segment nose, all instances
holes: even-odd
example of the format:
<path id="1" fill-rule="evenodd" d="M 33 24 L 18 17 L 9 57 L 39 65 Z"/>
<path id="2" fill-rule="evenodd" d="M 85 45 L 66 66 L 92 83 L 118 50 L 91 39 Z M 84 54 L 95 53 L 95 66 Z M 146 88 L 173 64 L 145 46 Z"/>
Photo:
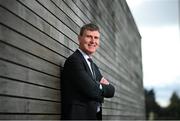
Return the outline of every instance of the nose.
<path id="1" fill-rule="evenodd" d="M 93 43 L 95 43 L 95 38 L 92 37 L 90 42 Z"/>

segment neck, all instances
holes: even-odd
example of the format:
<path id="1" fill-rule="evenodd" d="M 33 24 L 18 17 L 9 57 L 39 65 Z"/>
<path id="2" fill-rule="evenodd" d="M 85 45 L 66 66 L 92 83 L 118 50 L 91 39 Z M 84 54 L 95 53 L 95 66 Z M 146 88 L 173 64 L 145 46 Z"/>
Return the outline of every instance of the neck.
<path id="1" fill-rule="evenodd" d="M 84 53 L 90 57 L 92 57 L 92 54 L 90 54 L 83 50 L 84 49 L 79 48 L 79 50 L 80 50 Z"/>

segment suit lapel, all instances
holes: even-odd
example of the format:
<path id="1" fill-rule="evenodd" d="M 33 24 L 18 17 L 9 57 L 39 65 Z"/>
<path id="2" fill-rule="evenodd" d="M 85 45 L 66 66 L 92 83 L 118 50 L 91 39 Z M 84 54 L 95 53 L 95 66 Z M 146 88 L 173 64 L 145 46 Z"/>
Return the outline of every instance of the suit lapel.
<path id="1" fill-rule="evenodd" d="M 86 61 L 83 56 L 79 50 L 76 50 L 76 52 L 79 56 L 83 62 L 86 72 L 90 75 L 90 77 L 94 80 L 93 76 L 89 67 Z"/>

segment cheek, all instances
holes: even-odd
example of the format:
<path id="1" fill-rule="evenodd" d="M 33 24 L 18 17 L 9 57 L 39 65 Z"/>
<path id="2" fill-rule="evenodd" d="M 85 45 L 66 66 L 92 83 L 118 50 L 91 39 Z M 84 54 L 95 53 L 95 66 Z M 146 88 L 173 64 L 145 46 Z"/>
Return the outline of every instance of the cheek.
<path id="1" fill-rule="evenodd" d="M 82 41 L 81 44 L 83 46 L 87 46 L 88 44 L 88 42 L 86 41 Z"/>
<path id="2" fill-rule="evenodd" d="M 96 43 L 97 47 L 99 47 L 100 42 L 98 40 Z"/>

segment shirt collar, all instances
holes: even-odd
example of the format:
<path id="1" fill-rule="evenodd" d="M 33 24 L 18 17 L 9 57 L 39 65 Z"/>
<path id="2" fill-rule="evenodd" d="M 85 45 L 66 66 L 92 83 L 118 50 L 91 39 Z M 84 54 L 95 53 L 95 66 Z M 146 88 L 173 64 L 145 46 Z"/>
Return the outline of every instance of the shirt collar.
<path id="1" fill-rule="evenodd" d="M 83 56 L 90 69 L 90 70 L 93 75 L 92 69 L 90 64 L 90 60 L 89 62 L 88 58 L 92 58 L 80 49 L 78 47 L 78 49 Z"/>
<path id="2" fill-rule="evenodd" d="M 78 47 L 78 49 L 86 60 L 88 60 L 88 58 L 92 58 L 80 49 Z"/>

